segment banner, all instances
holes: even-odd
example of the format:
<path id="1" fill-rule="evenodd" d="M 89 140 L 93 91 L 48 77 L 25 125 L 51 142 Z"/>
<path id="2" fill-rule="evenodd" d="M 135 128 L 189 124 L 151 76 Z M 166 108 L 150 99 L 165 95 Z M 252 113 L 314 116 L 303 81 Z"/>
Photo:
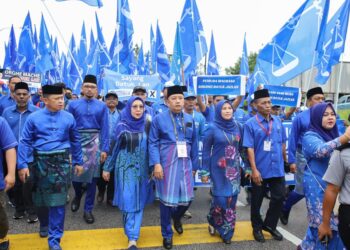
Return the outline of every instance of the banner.
<path id="1" fill-rule="evenodd" d="M 38 88 L 41 88 L 41 74 L 39 73 L 32 73 L 19 71 L 15 71 L 7 69 L 0 69 L 0 84 L 3 94 L 7 93 L 8 91 L 8 86 L 7 86 L 9 78 L 10 78 L 15 75 L 20 77 L 22 81 L 27 83 L 31 91 L 35 91 L 35 93 Z"/>
<path id="2" fill-rule="evenodd" d="M 300 106 L 301 96 L 302 98 L 300 88 L 290 87 L 271 85 L 264 85 L 264 88 L 269 90 L 271 101 L 273 105 L 285 106 L 294 107 L 298 107 Z"/>
<path id="3" fill-rule="evenodd" d="M 206 75 L 202 76 L 193 77 L 193 83 L 198 95 L 206 95 L 204 94 L 213 95 L 233 95 L 237 96 L 241 95 L 245 95 L 246 77 L 241 75 L 219 76 Z"/>
<path id="4" fill-rule="evenodd" d="M 118 95 L 118 99 L 122 101 L 124 100 L 128 100 L 132 94 L 133 88 L 137 86 L 143 86 L 147 91 L 147 101 L 155 102 L 160 99 L 161 87 L 161 83 L 160 79 L 158 75 L 122 75 L 117 73 L 117 72 L 105 69 L 102 77 L 103 85 L 103 91 L 104 91 L 103 95 L 110 91 L 115 91 Z"/>

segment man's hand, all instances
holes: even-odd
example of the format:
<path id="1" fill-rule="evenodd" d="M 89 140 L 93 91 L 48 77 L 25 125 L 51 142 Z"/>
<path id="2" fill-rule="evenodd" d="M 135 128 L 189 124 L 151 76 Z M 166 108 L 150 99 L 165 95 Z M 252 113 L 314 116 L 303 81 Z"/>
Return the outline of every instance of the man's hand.
<path id="1" fill-rule="evenodd" d="M 74 171 L 75 175 L 78 176 L 82 175 L 84 171 L 83 166 L 77 165 L 76 165 Z"/>
<path id="2" fill-rule="evenodd" d="M 104 180 L 108 182 L 110 179 L 110 172 L 104 171 L 103 170 L 102 176 Z"/>
<path id="3" fill-rule="evenodd" d="M 7 174 L 5 178 L 4 177 L 5 187 L 5 192 L 11 189 L 15 184 L 15 176 L 13 175 Z"/>
<path id="4" fill-rule="evenodd" d="M 163 172 L 163 169 L 161 165 L 162 164 L 155 164 L 153 173 L 155 178 L 156 178 L 160 180 L 161 178 L 162 180 L 164 176 Z"/>
<path id="5" fill-rule="evenodd" d="M 24 183 L 26 180 L 30 175 L 29 169 L 28 168 L 24 168 L 20 170 L 19 169 L 18 173 L 20 180 Z"/>
<path id="6" fill-rule="evenodd" d="M 252 173 L 251 178 L 256 185 L 260 186 L 262 184 L 262 180 L 260 172 L 256 169 L 257 170 L 253 170 Z"/>
<path id="7" fill-rule="evenodd" d="M 325 236 L 327 236 L 331 238 L 332 238 L 332 231 L 328 223 L 328 225 L 324 224 L 326 223 L 321 223 L 321 224 L 318 229 L 318 236 L 321 241 Z"/>
<path id="8" fill-rule="evenodd" d="M 105 152 L 101 152 L 100 157 L 100 162 L 101 164 L 104 163 L 107 158 L 107 153 Z"/>

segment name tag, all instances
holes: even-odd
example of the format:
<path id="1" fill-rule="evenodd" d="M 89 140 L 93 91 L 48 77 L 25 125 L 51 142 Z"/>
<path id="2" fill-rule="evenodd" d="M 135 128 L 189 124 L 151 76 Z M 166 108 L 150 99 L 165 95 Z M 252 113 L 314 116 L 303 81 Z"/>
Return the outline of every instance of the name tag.
<path id="1" fill-rule="evenodd" d="M 268 140 L 264 141 L 264 151 L 269 151 L 267 152 L 271 151 L 271 141 L 266 141 Z"/>
<path id="2" fill-rule="evenodd" d="M 177 144 L 177 153 L 179 158 L 186 158 L 187 156 L 187 151 L 186 142 L 184 141 L 178 141 Z"/>

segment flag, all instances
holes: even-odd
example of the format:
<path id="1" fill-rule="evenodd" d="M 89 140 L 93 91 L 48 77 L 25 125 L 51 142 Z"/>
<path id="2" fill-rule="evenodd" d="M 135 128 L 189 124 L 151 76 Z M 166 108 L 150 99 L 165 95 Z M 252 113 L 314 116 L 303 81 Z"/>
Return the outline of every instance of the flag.
<path id="1" fill-rule="evenodd" d="M 87 70 L 86 61 L 85 62 L 88 53 L 87 50 L 87 40 L 86 35 L 85 22 L 83 22 L 82 28 L 81 30 L 80 43 L 78 51 L 78 59 L 77 63 L 78 63 L 82 70 L 82 75 L 85 75 Z"/>
<path id="2" fill-rule="evenodd" d="M 51 52 L 51 60 L 53 65 L 53 69 L 50 69 L 47 73 L 48 79 L 48 83 L 54 83 L 63 81 L 60 71 L 60 63 L 59 52 L 58 47 L 57 38 L 54 40 L 53 49 Z"/>
<path id="3" fill-rule="evenodd" d="M 249 66 L 248 57 L 246 41 L 246 35 L 245 33 L 244 38 L 243 47 L 241 59 L 240 70 L 240 74 L 243 75 L 248 76 L 249 74 Z"/>
<path id="4" fill-rule="evenodd" d="M 138 62 L 137 66 L 138 70 L 138 75 L 145 75 L 145 64 L 143 48 L 143 43 L 141 43 L 141 46 L 139 50 L 138 57 Z"/>
<path id="5" fill-rule="evenodd" d="M 204 56 L 208 53 L 208 49 L 205 37 L 205 35 L 204 31 L 199 12 L 196 2 L 196 0 L 192 0 L 193 17 L 195 37 L 196 55 L 197 64 L 201 61 Z"/>
<path id="6" fill-rule="evenodd" d="M 151 61 L 152 71 L 153 73 L 156 72 L 156 50 L 155 46 L 156 42 L 156 38 L 155 38 L 152 25 L 151 24 L 150 31 L 150 39 L 151 55 Z"/>
<path id="7" fill-rule="evenodd" d="M 72 90 L 78 91 L 77 90 L 79 89 L 82 82 L 82 75 L 81 77 L 82 72 L 82 68 L 79 67 L 78 62 L 78 49 L 76 45 L 75 39 L 73 34 L 72 34 L 69 48 L 71 53 L 67 55 L 69 59 L 70 56 L 70 63 L 67 70 L 69 81 L 69 86 L 71 86 Z"/>
<path id="8" fill-rule="evenodd" d="M 92 30 L 91 28 L 90 34 L 90 38 L 89 51 L 90 53 L 90 50 L 94 47 L 95 41 L 94 35 Z"/>
<path id="9" fill-rule="evenodd" d="M 320 32 L 324 28 L 320 25 L 324 23 L 323 19 L 327 18 L 329 6 L 329 0 L 319 0 L 321 1 L 306 0 L 303 4 L 273 38 L 260 52 L 257 58 L 257 62 L 261 71 L 263 71 L 269 84 L 274 85 L 280 85 L 293 78 L 297 75 L 307 70 L 312 67 L 316 47 Z"/>
<path id="10" fill-rule="evenodd" d="M 4 44 L 5 48 L 5 54 L 3 66 L 4 69 L 11 69 L 11 56 L 7 46 L 5 42 Z"/>
<path id="11" fill-rule="evenodd" d="M 24 71 L 27 72 L 33 72 L 35 71 L 36 61 L 35 63 L 38 44 L 38 42 L 35 44 L 33 40 L 32 24 L 31 22 L 30 13 L 28 12 L 23 25 L 18 44 L 18 51 L 17 55 L 19 64 L 18 65 L 18 70 Z"/>
<path id="12" fill-rule="evenodd" d="M 112 41 L 110 45 L 109 52 L 110 59 L 111 58 L 113 58 L 115 47 L 116 49 L 117 39 L 117 30 L 115 29 Z"/>
<path id="13" fill-rule="evenodd" d="M 13 70 L 18 70 L 19 63 L 20 63 L 17 59 L 17 44 L 14 29 L 12 24 L 9 36 L 9 38 L 7 46 L 6 54 L 8 57 L 8 65 L 4 65 L 6 64 L 4 63 L 3 67 L 6 68 Z"/>
<path id="14" fill-rule="evenodd" d="M 40 33 L 40 37 L 37 50 L 36 59 L 36 71 L 40 73 L 45 75 L 46 72 L 54 67 L 51 60 L 51 53 L 53 49 L 51 42 L 50 36 L 48 32 L 47 28 L 43 15 L 41 16 Z"/>
<path id="15" fill-rule="evenodd" d="M 100 7 L 99 8 L 103 6 L 102 0 L 78 0 L 88 5 L 96 7 Z M 68 1 L 72 1 L 70 0 L 55 0 L 59 2 Z"/>
<path id="16" fill-rule="evenodd" d="M 219 66 L 217 60 L 215 45 L 213 33 L 212 31 L 211 36 L 211 41 L 209 53 L 208 63 L 207 70 L 207 74 L 210 75 L 219 75 Z"/>
<path id="17" fill-rule="evenodd" d="M 150 75 L 150 59 L 151 55 L 150 57 L 150 52 L 148 51 L 145 58 L 145 75 Z"/>
<path id="18" fill-rule="evenodd" d="M 170 73 L 170 66 L 168 57 L 162 36 L 159 26 L 158 22 L 157 21 L 156 41 L 155 48 L 156 46 L 156 56 L 157 54 L 156 61 L 156 71 L 160 76 L 162 83 L 169 81 Z"/>
<path id="19" fill-rule="evenodd" d="M 339 9 L 334 15 L 328 23 L 322 35 L 322 39 L 320 39 L 317 47 L 318 59 L 318 73 L 314 80 L 320 84 L 325 84 L 329 78 L 333 65 L 339 63 L 340 56 L 343 52 L 345 43 L 348 24 L 349 14 L 349 8 L 350 0 L 346 0 Z"/>
<path id="20" fill-rule="evenodd" d="M 105 67 L 109 67 L 112 63 L 112 61 L 110 57 L 109 56 L 108 48 L 103 35 L 102 30 L 100 26 L 98 18 L 97 13 L 95 13 L 96 22 L 97 36 L 96 42 L 98 42 L 100 43 L 99 47 L 101 48 L 100 53 L 100 68 L 102 69 Z"/>
<path id="21" fill-rule="evenodd" d="M 180 34 L 180 30 L 179 23 L 177 23 L 176 33 L 175 38 L 173 52 L 172 58 L 170 71 L 171 81 L 172 81 L 177 85 L 183 85 L 183 65 L 182 46 Z"/>

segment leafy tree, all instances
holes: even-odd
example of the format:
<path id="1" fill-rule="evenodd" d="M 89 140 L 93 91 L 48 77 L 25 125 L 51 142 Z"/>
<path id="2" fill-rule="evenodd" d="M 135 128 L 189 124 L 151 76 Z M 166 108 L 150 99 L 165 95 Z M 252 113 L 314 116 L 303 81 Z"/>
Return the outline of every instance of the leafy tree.
<path id="1" fill-rule="evenodd" d="M 225 73 L 228 75 L 236 75 L 240 73 L 240 69 L 241 59 L 242 59 L 240 56 L 234 65 L 227 68 L 225 68 Z M 251 52 L 248 57 L 249 71 L 249 72 L 253 72 L 256 63 L 256 59 L 258 54 L 255 52 Z"/>

